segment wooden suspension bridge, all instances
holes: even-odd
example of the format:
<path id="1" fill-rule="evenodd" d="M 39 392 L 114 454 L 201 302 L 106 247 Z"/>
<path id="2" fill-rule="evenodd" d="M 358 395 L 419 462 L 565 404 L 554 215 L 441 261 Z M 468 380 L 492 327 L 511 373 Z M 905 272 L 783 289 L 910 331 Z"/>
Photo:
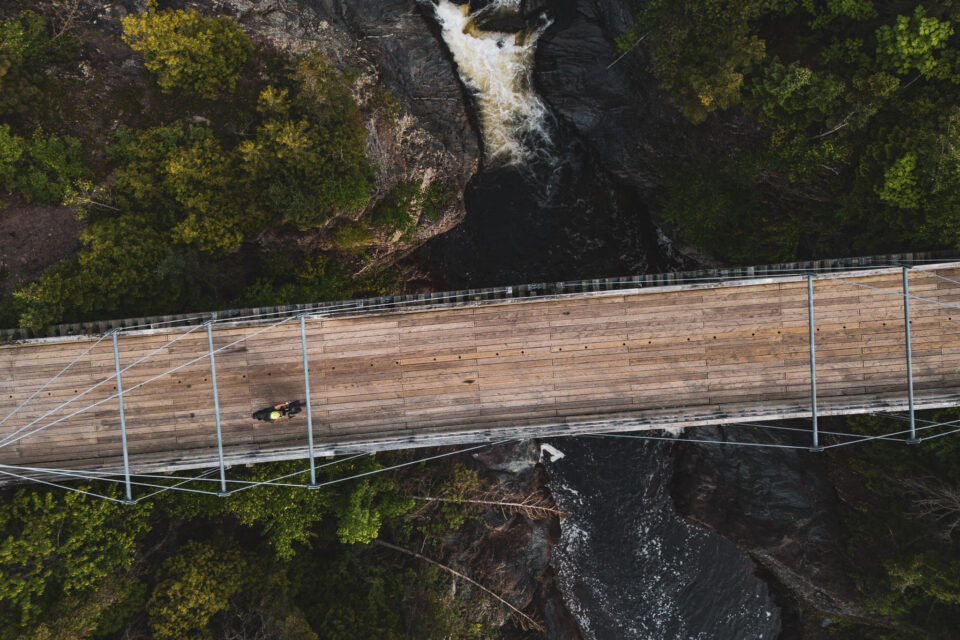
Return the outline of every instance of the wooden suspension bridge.
<path id="1" fill-rule="evenodd" d="M 402 300 L 317 306 L 249 317 L 211 318 L 183 327 L 156 322 L 101 334 L 23 340 L 0 346 L 0 468 L 35 477 L 48 468 L 124 474 L 220 467 L 273 460 L 323 457 L 342 453 L 494 441 L 523 437 L 632 431 L 791 418 L 813 418 L 811 449 L 817 447 L 816 416 L 948 407 L 960 404 L 960 261 L 905 267 L 894 266 L 820 273 L 780 269 L 725 278 L 604 280 L 589 289 L 552 284 L 495 297 L 463 292 L 422 296 L 409 306 Z M 308 400 L 306 412 L 274 424 L 254 421 L 250 414 L 279 400 Z"/>

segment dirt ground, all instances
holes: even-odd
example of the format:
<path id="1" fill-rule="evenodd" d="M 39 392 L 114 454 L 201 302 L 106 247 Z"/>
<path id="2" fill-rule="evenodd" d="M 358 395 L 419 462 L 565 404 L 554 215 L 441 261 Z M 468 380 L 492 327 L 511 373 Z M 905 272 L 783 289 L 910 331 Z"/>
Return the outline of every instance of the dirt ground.
<path id="1" fill-rule="evenodd" d="M 38 278 L 45 269 L 74 254 L 79 247 L 78 233 L 83 226 L 70 208 L 27 203 L 19 197 L 3 196 L 0 200 L 0 296 L 7 296 L 20 285 Z"/>

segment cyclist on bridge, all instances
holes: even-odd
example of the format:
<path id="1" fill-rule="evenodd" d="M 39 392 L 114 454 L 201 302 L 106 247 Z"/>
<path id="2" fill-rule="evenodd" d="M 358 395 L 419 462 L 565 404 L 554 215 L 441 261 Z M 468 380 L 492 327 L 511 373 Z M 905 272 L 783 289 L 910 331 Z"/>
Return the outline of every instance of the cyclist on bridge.
<path id="1" fill-rule="evenodd" d="M 255 419 L 275 423 L 283 417 L 292 417 L 302 411 L 301 402 L 300 400 L 279 403 L 271 407 L 259 410 L 251 416 Z"/>

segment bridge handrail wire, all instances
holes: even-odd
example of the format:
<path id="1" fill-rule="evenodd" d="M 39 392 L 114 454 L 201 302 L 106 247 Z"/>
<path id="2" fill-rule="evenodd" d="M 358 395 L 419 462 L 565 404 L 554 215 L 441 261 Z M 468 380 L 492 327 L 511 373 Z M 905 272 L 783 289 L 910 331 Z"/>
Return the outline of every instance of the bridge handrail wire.
<path id="1" fill-rule="evenodd" d="M 60 469 L 45 467 L 31 467 L 11 465 L 0 465 L 5 467 L 40 472 L 46 471 L 67 473 L 93 480 L 120 475 L 120 471 L 107 471 Z M 909 432 L 905 430 L 874 435 L 827 431 L 821 434 L 837 437 L 854 438 L 854 443 L 872 439 L 906 442 L 901 438 L 891 437 Z M 250 485 L 301 486 L 275 482 L 280 480 L 310 472 L 308 468 L 269 480 L 256 481 L 227 478 L 227 483 L 244 485 L 244 489 Z M 179 476 L 170 474 L 150 474 L 133 472 L 132 477 L 163 480 L 176 480 L 220 483 L 219 479 L 200 477 Z M 810 434 L 810 429 L 753 423 L 732 422 L 721 426 L 729 427 L 751 427 L 772 430 L 782 430 Z M 928 424 L 916 429 L 922 431 L 949 426 L 955 426 L 960 423 L 960 419 L 938 422 L 920 419 Z M 321 468 L 371 454 L 367 452 L 362 452 L 316 467 Z M 905 420 L 905 417 L 897 414 L 872 414 L 884 417 Z M 727 444 L 750 444 L 734 441 L 722 441 Z M 929 439 L 945 434 L 937 434 L 920 440 Z M 678 441 L 687 441 L 678 437 L 672 437 Z M 487 443 L 479 446 L 487 446 L 492 443 Z M 804 449 L 809 449 L 809 447 L 798 447 Z M 597 426 L 603 422 L 596 422 Z"/>
<path id="2" fill-rule="evenodd" d="M 677 285 L 700 282 L 716 282 L 762 278 L 787 274 L 827 273 L 833 271 L 849 271 L 942 261 L 957 257 L 952 250 L 794 262 L 770 265 L 706 269 L 679 272 L 590 279 L 564 282 L 524 284 L 484 289 L 471 289 L 448 292 L 386 296 L 347 301 L 336 301 L 218 311 L 216 322 L 235 322 L 269 318 L 273 316 L 339 312 L 348 310 L 356 312 L 400 306 L 409 307 L 419 306 L 428 307 L 438 303 L 491 301 L 562 294 L 585 289 L 600 291 Z M 112 320 L 88 321 L 50 326 L 47 333 L 53 336 L 94 335 L 111 330 L 155 329 L 167 326 L 183 326 L 210 321 L 211 313 L 193 313 L 176 318 L 179 314 Z M 25 329 L 0 329 L 0 341 L 29 339 L 35 337 L 32 331 Z"/>
<path id="3" fill-rule="evenodd" d="M 104 384 L 115 378 L 117 374 L 112 374 L 88 388 L 52 409 L 37 418 L 0 439 L 0 448 L 12 437 L 32 426 L 41 420 L 89 393 Z M 197 325 L 162 345 L 121 370 L 119 373 L 123 373 L 144 361 L 158 352 L 170 346 L 204 325 Z M 31 399 L 35 396 L 37 391 L 11 412 L 10 416 L 19 411 Z M 80 355 L 85 355 L 110 334 L 105 334 Z M 53 378 L 44 385 L 40 390 L 55 379 L 81 358 L 78 357 Z"/>
<path id="4" fill-rule="evenodd" d="M 15 414 L 22 408 L 32 399 L 86 355 L 102 341 L 107 337 L 107 333 L 93 343 L 60 371 L 46 382 L 39 388 L 17 406 L 0 421 L 0 425 L 4 424 L 7 420 Z"/>
<path id="5" fill-rule="evenodd" d="M 257 486 L 274 486 L 281 487 L 315 489 L 435 460 L 513 441 L 513 439 L 505 439 L 463 448 L 417 459 L 319 483 L 314 485 L 295 483 L 282 483 L 275 480 L 259 481 L 246 481 L 246 486 L 227 492 L 226 497 Z M 128 501 L 88 491 L 18 474 L 3 470 L 12 468 L 20 470 L 35 471 L 71 476 L 80 479 L 118 483 L 124 483 L 121 479 L 106 477 L 90 478 L 82 472 L 0 464 L 0 472 L 30 482 L 38 482 L 125 504 L 135 504 L 145 499 L 144 497 Z M 189 489 L 176 485 L 166 486 L 132 481 L 131 484 L 167 490 L 173 490 L 225 497 L 223 492 L 204 491 L 197 489 Z M 322 465 L 318 468 L 342 463 L 369 454 L 362 453 Z M 309 468 L 277 478 L 285 478 L 308 473 Z M 200 480 L 206 478 L 187 478 L 186 481 Z"/>
<path id="6" fill-rule="evenodd" d="M 229 483 L 242 484 L 246 486 L 229 491 L 227 496 L 258 486 L 270 486 L 313 489 L 440 458 L 514 441 L 512 438 L 460 449 L 383 468 L 332 480 L 318 485 L 278 482 L 288 478 L 309 473 L 309 468 L 283 475 L 269 480 L 255 481 L 228 479 Z M 136 477 L 142 477 L 182 481 L 174 485 L 162 485 L 132 481 L 132 485 L 156 488 L 157 491 L 132 501 L 125 501 L 92 492 L 45 481 L 29 476 L 24 476 L 0 469 L 0 473 L 16 477 L 29 482 L 34 481 L 127 504 L 138 503 L 165 491 L 174 490 L 223 497 L 223 492 L 184 488 L 183 484 L 202 481 L 219 482 L 219 480 L 203 477 L 217 471 L 213 468 L 195 477 L 152 474 L 132 474 Z M 691 438 L 612 433 L 587 434 L 591 437 L 615 437 L 647 440 L 776 448 L 784 449 L 809 450 L 809 446 Z M 3 469 L 13 469 L 66 476 L 81 480 L 123 483 L 120 479 L 109 477 L 115 473 L 6 465 L 0 464 Z M 820 432 L 827 435 L 852 437 L 856 440 L 827 445 L 824 449 L 876 440 L 906 441 L 892 436 L 908 434 L 911 430 L 904 430 L 870 436 L 866 435 L 831 432 Z M 805 432 L 810 433 L 804 429 L 748 423 L 733 423 L 725 426 L 744 426 Z M 371 454 L 364 452 L 323 464 L 316 468 L 322 468 L 348 461 Z M 958 424 L 959 419 L 940 423 L 933 423 L 917 429 L 918 431 Z M 959 428 L 921 438 L 921 442 L 960 432 Z"/>
<path id="7" fill-rule="evenodd" d="M 102 404 L 117 397 L 118 394 L 113 394 L 99 401 L 37 428 L 27 433 L 20 435 L 15 439 L 5 441 L 0 444 L 0 450 L 36 433 Z M 139 383 L 128 389 L 128 393 L 158 379 L 175 372 L 199 361 L 209 357 L 209 353 L 199 356 Z M 290 316 L 238 339 L 224 346 L 214 350 L 215 353 L 224 350 L 289 321 L 296 316 Z"/>

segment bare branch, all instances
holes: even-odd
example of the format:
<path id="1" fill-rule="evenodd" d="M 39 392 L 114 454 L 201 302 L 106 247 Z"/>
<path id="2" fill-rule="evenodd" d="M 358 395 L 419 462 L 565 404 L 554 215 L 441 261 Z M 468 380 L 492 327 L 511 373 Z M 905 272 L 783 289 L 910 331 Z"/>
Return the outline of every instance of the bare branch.
<path id="1" fill-rule="evenodd" d="M 50 41 L 55 41 L 73 29 L 79 14 L 80 4 L 80 0 L 66 0 L 63 4 L 62 9 L 59 5 L 56 17 L 59 24 L 55 29 L 54 34 Z"/>
<path id="2" fill-rule="evenodd" d="M 522 513 L 533 519 L 539 519 L 553 515 L 565 519 L 569 514 L 557 508 L 549 497 L 539 492 L 534 492 L 519 500 L 510 496 L 504 496 L 500 499 L 446 498 L 427 496 L 410 496 L 414 499 L 427 502 L 464 503 L 498 507 L 508 513 Z"/>
<path id="3" fill-rule="evenodd" d="M 634 44 L 626 51 L 625 51 L 606 67 L 607 71 L 613 66 L 620 60 L 625 56 L 636 48 L 652 31 L 648 31 L 641 36 L 640 36 Z"/>
<path id="4" fill-rule="evenodd" d="M 545 631 L 544 627 L 538 622 L 505 599 L 496 593 L 467 576 L 449 567 L 427 557 L 421 554 L 379 539 L 374 539 L 373 542 L 387 548 L 406 554 L 434 565 L 463 580 L 475 586 L 494 598 L 506 606 L 520 617 L 522 622 L 531 625 L 532 628 L 542 632 Z"/>
<path id="5" fill-rule="evenodd" d="M 838 125 L 823 133 L 813 136 L 812 140 L 816 140 L 825 137 L 834 133 L 845 127 L 849 124 L 849 120 L 852 116 L 854 112 L 850 112 Z"/>
<path id="6" fill-rule="evenodd" d="M 960 492 L 957 487 L 934 477 L 927 477 L 919 479 L 905 479 L 902 484 L 912 502 L 910 511 L 912 515 L 927 522 L 936 528 L 936 535 L 949 542 L 953 537 L 954 533 L 960 531 Z"/>

